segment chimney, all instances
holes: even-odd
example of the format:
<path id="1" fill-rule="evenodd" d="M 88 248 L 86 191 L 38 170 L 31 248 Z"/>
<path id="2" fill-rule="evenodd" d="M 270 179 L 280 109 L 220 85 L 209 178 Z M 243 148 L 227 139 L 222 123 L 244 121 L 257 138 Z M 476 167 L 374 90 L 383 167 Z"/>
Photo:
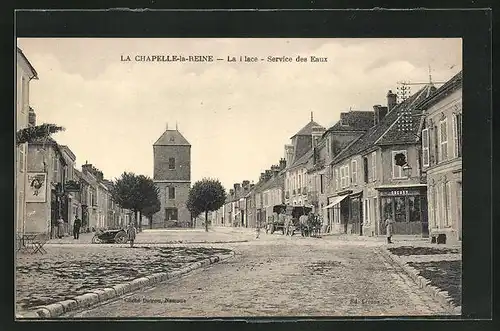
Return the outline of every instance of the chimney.
<path id="1" fill-rule="evenodd" d="M 312 148 L 315 148 L 317 145 L 320 139 L 326 130 L 322 127 L 313 127 L 312 130 Z"/>
<path id="2" fill-rule="evenodd" d="M 242 183 L 242 186 L 245 191 L 247 191 L 249 187 L 250 181 L 246 180 L 245 179 Z"/>
<path id="3" fill-rule="evenodd" d="M 92 164 L 90 164 L 86 162 L 86 164 L 82 165 L 82 171 L 85 172 L 92 172 L 92 168 L 93 168 Z"/>
<path id="4" fill-rule="evenodd" d="M 374 125 L 378 125 L 386 115 L 388 111 L 387 107 L 384 107 L 380 105 L 375 105 L 373 106 L 374 110 Z"/>
<path id="5" fill-rule="evenodd" d="M 294 152 L 294 146 L 292 145 L 285 145 L 285 157 L 286 163 L 287 165 L 291 165 L 293 160 Z"/>
<path id="6" fill-rule="evenodd" d="M 389 90 L 387 94 L 387 107 L 389 112 L 396 106 L 397 102 L 397 95 L 392 92 L 392 90 Z"/>
<path id="7" fill-rule="evenodd" d="M 346 112 L 341 112 L 340 117 L 340 125 L 348 126 L 349 125 L 348 120 L 348 114 L 350 113 Z"/>
<path id="8" fill-rule="evenodd" d="M 30 107 L 29 110 L 29 126 L 34 127 L 32 126 L 36 126 L 36 114 L 33 109 L 33 108 Z"/>
<path id="9" fill-rule="evenodd" d="M 286 167 L 286 163 L 287 165 L 286 159 L 282 158 L 281 160 L 280 158 L 279 167 L 280 170 L 284 170 Z"/>

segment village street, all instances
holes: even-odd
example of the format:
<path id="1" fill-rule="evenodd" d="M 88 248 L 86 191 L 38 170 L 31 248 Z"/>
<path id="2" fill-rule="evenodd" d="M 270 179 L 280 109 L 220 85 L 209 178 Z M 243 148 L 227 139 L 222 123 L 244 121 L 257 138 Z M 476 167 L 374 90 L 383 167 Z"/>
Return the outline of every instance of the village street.
<path id="1" fill-rule="evenodd" d="M 194 271 L 184 276 L 148 289 L 144 289 L 88 310 L 69 313 L 60 317 L 209 317 L 252 316 L 361 316 L 448 315 L 449 310 L 421 289 L 395 264 L 377 250 L 385 245 L 383 240 L 357 237 L 327 236 L 319 238 L 286 237 L 280 234 L 263 234 L 255 241 L 255 232 L 239 228 L 218 228 L 205 234 L 201 231 L 186 231 L 182 236 L 184 240 L 182 245 L 198 242 L 204 235 L 211 240 L 234 238 L 241 242 L 217 243 L 205 243 L 204 247 L 227 248 L 235 251 L 235 257 Z M 140 238 L 147 238 L 148 230 L 138 235 L 138 246 L 147 245 L 148 241 Z M 160 235 L 170 231 L 159 231 L 156 236 Z M 409 245 L 410 241 L 398 245 Z M 189 241 L 190 234 L 195 236 Z"/>

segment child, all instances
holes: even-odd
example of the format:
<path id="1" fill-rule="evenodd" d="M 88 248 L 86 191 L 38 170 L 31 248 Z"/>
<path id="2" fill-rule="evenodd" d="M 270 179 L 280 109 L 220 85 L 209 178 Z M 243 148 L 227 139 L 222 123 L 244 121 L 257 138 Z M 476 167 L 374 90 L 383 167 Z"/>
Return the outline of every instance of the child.
<path id="1" fill-rule="evenodd" d="M 130 223 L 129 226 L 128 231 L 127 229 L 128 238 L 130 242 L 130 246 L 131 248 L 133 247 L 137 232 L 135 227 L 133 223 Z"/>

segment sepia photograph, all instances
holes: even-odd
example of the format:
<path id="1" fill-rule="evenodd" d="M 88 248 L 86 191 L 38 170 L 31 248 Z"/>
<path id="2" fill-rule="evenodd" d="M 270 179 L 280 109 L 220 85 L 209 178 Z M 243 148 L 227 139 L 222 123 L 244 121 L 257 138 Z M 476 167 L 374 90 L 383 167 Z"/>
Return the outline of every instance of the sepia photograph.
<path id="1" fill-rule="evenodd" d="M 17 320 L 42 319 L 250 317 L 345 317 L 460 316 L 462 312 L 462 38 L 31 38 L 21 37 L 16 39 L 15 176 L 15 311 Z"/>

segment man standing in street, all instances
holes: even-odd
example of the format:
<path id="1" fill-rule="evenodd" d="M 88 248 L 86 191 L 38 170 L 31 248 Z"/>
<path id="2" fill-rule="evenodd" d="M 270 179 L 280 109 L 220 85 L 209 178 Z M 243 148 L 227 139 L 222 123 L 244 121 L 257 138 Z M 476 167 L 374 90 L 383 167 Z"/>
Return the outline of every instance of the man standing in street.
<path id="1" fill-rule="evenodd" d="M 75 218 L 73 226 L 73 233 L 74 239 L 79 239 L 80 228 L 81 228 L 82 223 L 80 219 L 79 220 L 78 215 L 75 215 Z"/>

